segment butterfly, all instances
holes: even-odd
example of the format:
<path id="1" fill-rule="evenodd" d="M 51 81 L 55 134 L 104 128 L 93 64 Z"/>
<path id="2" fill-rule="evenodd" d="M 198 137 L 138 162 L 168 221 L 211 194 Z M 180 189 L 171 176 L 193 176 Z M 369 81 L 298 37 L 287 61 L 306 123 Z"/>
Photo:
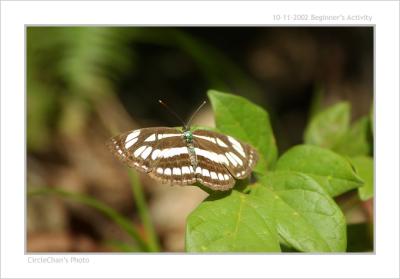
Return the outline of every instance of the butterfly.
<path id="1" fill-rule="evenodd" d="M 128 166 L 148 174 L 153 178 L 164 183 L 183 185 L 190 185 L 198 182 L 213 190 L 227 191 L 234 186 L 236 179 L 243 179 L 249 176 L 258 159 L 257 151 L 251 146 L 238 140 L 233 137 L 209 130 L 200 129 L 190 130 L 190 123 L 193 117 L 205 103 L 205 101 L 190 118 L 187 125 L 183 122 L 183 128 L 158 127 L 143 128 L 127 132 L 112 138 L 106 144 L 115 156 Z M 171 110 L 173 114 L 179 118 L 176 113 Z M 163 102 L 159 102 L 169 109 Z"/>

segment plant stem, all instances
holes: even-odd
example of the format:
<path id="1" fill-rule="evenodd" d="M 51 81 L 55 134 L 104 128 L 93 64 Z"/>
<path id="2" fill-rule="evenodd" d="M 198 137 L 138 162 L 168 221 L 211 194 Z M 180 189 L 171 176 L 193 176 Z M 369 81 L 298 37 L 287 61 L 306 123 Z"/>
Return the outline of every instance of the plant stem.
<path id="1" fill-rule="evenodd" d="M 44 187 L 28 192 L 28 197 L 39 195 L 55 195 L 70 199 L 87 205 L 92 207 L 98 210 L 105 215 L 114 221 L 119 225 L 121 229 L 125 230 L 137 243 L 139 247 L 142 251 L 149 251 L 150 247 L 146 243 L 140 235 L 136 228 L 132 224 L 132 222 L 107 205 L 91 197 L 82 194 L 74 193 L 62 190 Z"/>
<path id="2" fill-rule="evenodd" d="M 129 169 L 128 171 L 131 181 L 131 186 L 133 194 L 133 197 L 136 203 L 141 220 L 143 223 L 148 239 L 148 244 L 150 251 L 155 252 L 161 251 L 158 240 L 149 212 L 144 195 L 143 190 L 137 175 L 135 172 Z"/>

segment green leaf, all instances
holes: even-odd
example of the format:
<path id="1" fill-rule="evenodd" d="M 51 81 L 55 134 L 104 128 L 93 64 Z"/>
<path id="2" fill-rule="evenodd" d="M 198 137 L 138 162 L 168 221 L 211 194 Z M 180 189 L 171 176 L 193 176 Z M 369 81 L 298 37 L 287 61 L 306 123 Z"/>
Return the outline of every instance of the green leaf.
<path id="1" fill-rule="evenodd" d="M 211 89 L 208 93 L 215 115 L 216 127 L 222 132 L 230 135 L 250 144 L 258 150 L 260 156 L 259 161 L 256 167 L 256 171 L 263 172 L 274 164 L 277 158 L 277 147 L 269 119 L 268 113 L 262 108 L 239 96 L 222 93 Z"/>
<path id="2" fill-rule="evenodd" d="M 308 176 L 300 173 L 283 171 L 270 172 L 259 182 L 263 185 L 255 188 L 251 193 L 263 199 L 266 197 L 270 200 L 272 195 L 274 203 L 274 215 L 276 219 L 277 229 L 282 242 L 300 251 L 311 252 L 341 252 L 346 250 L 346 224 L 344 216 L 339 208 L 331 197 L 326 192 L 315 180 Z"/>
<path id="3" fill-rule="evenodd" d="M 280 248 L 271 207 L 272 202 L 235 191 L 232 191 L 232 193 L 222 198 L 216 199 L 212 196 L 199 205 L 189 216 L 187 220 L 186 231 L 186 250 L 190 252 L 280 252 Z"/>
<path id="4" fill-rule="evenodd" d="M 307 127 L 305 131 L 304 138 L 304 142 L 307 144 L 317 145 L 322 147 L 329 148 L 333 147 L 341 138 L 346 132 L 349 126 L 350 116 L 350 105 L 346 102 L 341 102 L 322 111 L 315 116 L 310 122 Z"/>
<path id="5" fill-rule="evenodd" d="M 276 166 L 276 170 L 284 170 L 301 172 L 310 176 L 316 180 L 332 197 L 336 196 L 355 188 L 362 186 L 363 182 L 359 176 L 354 171 L 350 163 L 343 157 L 330 150 L 310 145 L 299 145 L 290 149 L 280 157 Z"/>
<path id="6" fill-rule="evenodd" d="M 364 156 L 361 156 L 357 157 L 351 158 L 351 161 L 359 176 L 364 180 L 364 184 L 362 187 L 358 188 L 358 193 L 361 200 L 367 200 L 373 197 L 374 193 L 374 163 L 372 158 L 370 157 Z"/>
<path id="7" fill-rule="evenodd" d="M 368 116 L 360 118 L 356 123 L 355 122 L 352 126 L 332 149 L 336 152 L 344 155 L 353 156 L 368 155 L 371 150 L 371 146 L 369 140 L 370 126 L 370 122 Z"/>

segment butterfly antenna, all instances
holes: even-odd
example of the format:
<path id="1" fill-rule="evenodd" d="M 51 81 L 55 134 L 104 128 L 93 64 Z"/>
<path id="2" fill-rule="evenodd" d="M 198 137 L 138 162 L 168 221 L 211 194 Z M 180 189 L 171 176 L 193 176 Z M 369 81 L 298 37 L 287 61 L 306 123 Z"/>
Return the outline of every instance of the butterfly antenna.
<path id="1" fill-rule="evenodd" d="M 191 123 L 193 119 L 200 110 L 206 103 L 206 101 L 203 101 L 202 103 L 191 116 L 189 120 L 186 125 L 187 128 L 190 128 Z"/>
<path id="2" fill-rule="evenodd" d="M 187 127 L 185 123 L 182 119 L 183 118 L 180 118 L 178 114 L 174 111 L 166 104 L 161 100 L 159 100 L 159 103 L 162 105 L 173 115 L 182 123 L 185 130 L 186 130 Z"/>

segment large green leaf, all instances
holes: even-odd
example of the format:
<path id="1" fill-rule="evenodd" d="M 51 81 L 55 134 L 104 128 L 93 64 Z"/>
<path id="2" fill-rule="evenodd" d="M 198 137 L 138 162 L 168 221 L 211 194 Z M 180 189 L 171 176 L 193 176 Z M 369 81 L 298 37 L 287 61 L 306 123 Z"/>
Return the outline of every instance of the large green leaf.
<path id="1" fill-rule="evenodd" d="M 186 250 L 190 252 L 272 252 L 280 251 L 280 248 L 271 207 L 272 201 L 264 200 L 245 194 L 233 190 L 231 194 L 219 199 L 210 198 L 201 203 L 189 216 L 187 220 L 186 231 Z"/>
<path id="2" fill-rule="evenodd" d="M 323 147 L 330 148 L 334 146 L 341 138 L 346 132 L 349 126 L 350 114 L 350 105 L 346 102 L 341 102 L 322 111 L 315 116 L 310 122 L 307 127 L 305 131 L 304 138 L 304 142 L 307 144 L 317 145 Z"/>
<path id="3" fill-rule="evenodd" d="M 371 150 L 371 146 L 369 141 L 370 129 L 370 122 L 369 117 L 365 116 L 360 119 L 355 123 L 351 127 L 338 142 L 332 149 L 336 152 L 340 154 L 351 156 L 368 155 Z"/>
<path id="4" fill-rule="evenodd" d="M 242 97 L 229 94 L 222 93 L 211 89 L 208 93 L 215 115 L 216 127 L 222 132 L 233 136 L 250 144 L 258 150 L 260 157 L 256 170 L 260 172 L 265 172 L 266 169 L 275 163 L 277 156 L 277 149 L 268 114 L 265 110 Z"/>
<path id="5" fill-rule="evenodd" d="M 282 242 L 300 251 L 311 252 L 341 252 L 346 250 L 346 224 L 345 219 L 340 209 L 333 200 L 319 184 L 315 180 L 308 176 L 300 173 L 283 171 L 269 172 L 266 177 L 262 178 L 260 182 L 263 185 L 255 188 L 251 193 L 261 198 L 269 200 L 272 195 L 274 202 L 274 215 L 276 219 L 277 229 Z"/>
<path id="6" fill-rule="evenodd" d="M 364 180 L 364 184 L 362 187 L 358 188 L 358 193 L 361 200 L 367 200 L 373 197 L 374 191 L 374 163 L 372 158 L 370 157 L 364 156 L 361 156 L 357 157 L 351 158 L 351 161 L 357 172 L 360 177 Z"/>
<path id="7" fill-rule="evenodd" d="M 280 157 L 275 168 L 278 170 L 284 170 L 301 172 L 310 176 L 316 180 L 331 196 L 336 196 L 355 188 L 362 186 L 363 182 L 359 176 L 354 171 L 350 163 L 346 159 L 330 150 L 310 145 L 299 145 L 290 149 Z"/>

